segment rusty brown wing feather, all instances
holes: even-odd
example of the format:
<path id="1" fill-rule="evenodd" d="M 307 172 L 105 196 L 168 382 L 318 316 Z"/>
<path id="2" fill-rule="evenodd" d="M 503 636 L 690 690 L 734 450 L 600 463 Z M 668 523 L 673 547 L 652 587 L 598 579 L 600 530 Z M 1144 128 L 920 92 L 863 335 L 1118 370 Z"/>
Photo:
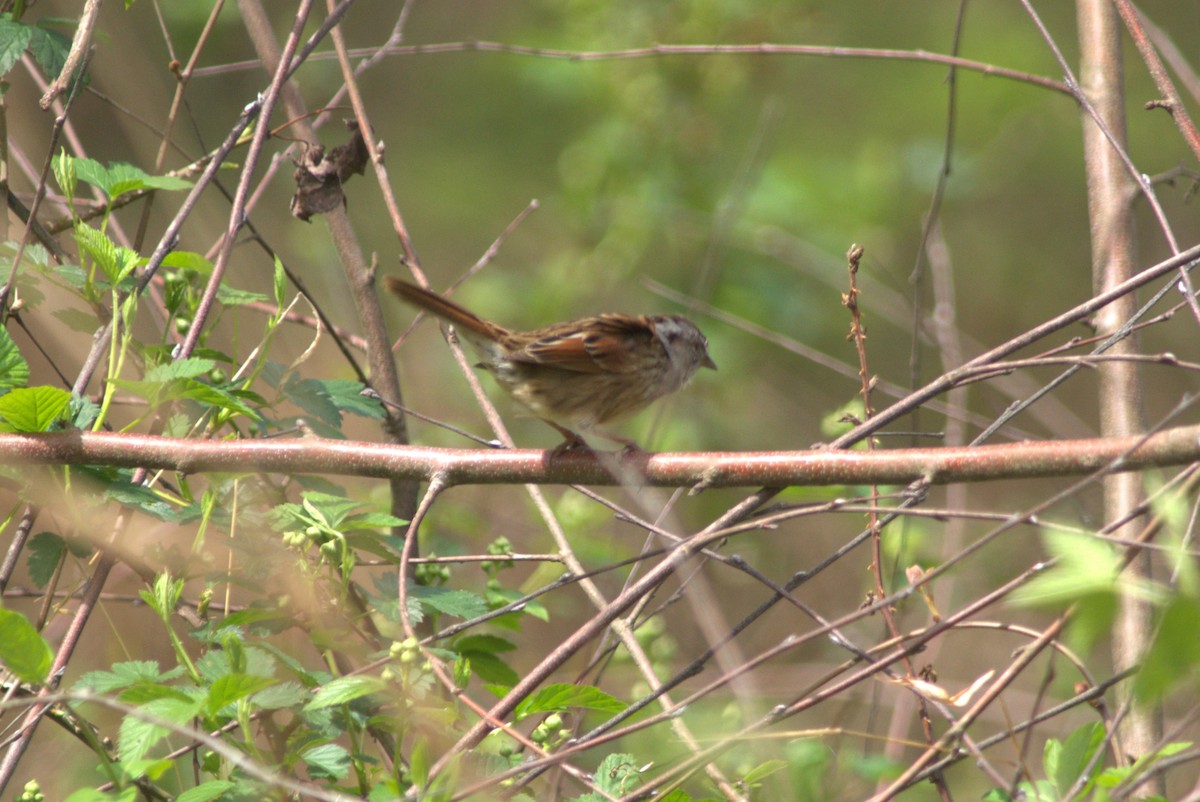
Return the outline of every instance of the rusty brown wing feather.
<path id="1" fill-rule="evenodd" d="M 619 374 L 632 371 L 636 367 L 629 359 L 630 352 L 650 346 L 654 338 L 652 326 L 646 318 L 607 314 L 575 321 L 574 332 L 559 332 L 535 341 L 509 356 L 514 361 L 540 365 L 573 372 L 594 374 L 609 373 Z"/>

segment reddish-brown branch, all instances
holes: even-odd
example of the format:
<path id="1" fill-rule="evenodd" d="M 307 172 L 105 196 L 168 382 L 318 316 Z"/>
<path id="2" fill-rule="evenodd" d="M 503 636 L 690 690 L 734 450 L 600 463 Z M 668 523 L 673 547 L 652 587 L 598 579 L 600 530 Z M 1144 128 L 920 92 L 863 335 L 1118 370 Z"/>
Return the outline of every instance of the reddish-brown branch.
<path id="1" fill-rule="evenodd" d="M 615 456 L 620 468 L 615 475 L 594 453 L 532 450 L 450 449 L 335 440 L 188 440 L 147 435 L 73 431 L 64 433 L 0 435 L 0 461 L 7 465 L 30 464 L 136 466 L 189 473 L 216 472 L 310 473 L 424 480 L 442 474 L 449 485 L 526 483 L 614 485 L 638 475 L 646 485 L 706 488 L 760 486 L 900 484 L 921 480 L 936 484 L 1004 479 L 1083 475 L 1111 466 L 1114 471 L 1131 471 L 1200 461 L 1200 424 L 1165 430 L 1149 436 L 1030 442 L 955 448 L 894 449 L 870 453 L 851 451 L 806 451 L 627 454 Z"/>

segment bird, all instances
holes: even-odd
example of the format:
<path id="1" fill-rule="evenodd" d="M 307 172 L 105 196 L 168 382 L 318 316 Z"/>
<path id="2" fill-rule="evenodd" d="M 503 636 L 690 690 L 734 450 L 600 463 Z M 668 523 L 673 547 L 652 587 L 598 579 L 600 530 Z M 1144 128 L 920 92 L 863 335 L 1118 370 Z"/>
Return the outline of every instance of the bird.
<path id="1" fill-rule="evenodd" d="M 596 427 L 633 415 L 660 398 L 684 387 L 701 367 L 716 370 L 705 336 L 691 320 L 679 315 L 636 315 L 608 313 L 552 324 L 527 331 L 514 330 L 486 320 L 441 295 L 395 277 L 386 278 L 387 287 L 402 300 L 449 323 L 470 344 L 481 360 L 476 366 L 488 371 L 506 392 L 566 438 L 558 450 L 588 446 L 579 432 L 590 433 L 624 445 L 627 450 L 641 450 L 636 442 Z"/>

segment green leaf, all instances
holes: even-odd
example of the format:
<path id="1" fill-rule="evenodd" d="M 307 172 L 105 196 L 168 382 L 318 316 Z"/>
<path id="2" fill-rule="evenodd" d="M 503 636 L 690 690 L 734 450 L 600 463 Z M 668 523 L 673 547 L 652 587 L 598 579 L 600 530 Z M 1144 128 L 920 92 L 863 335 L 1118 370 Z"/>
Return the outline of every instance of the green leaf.
<path id="1" fill-rule="evenodd" d="M 222 283 L 218 288 L 217 298 L 220 303 L 228 307 L 267 302 L 267 296 L 261 293 L 234 288 Z"/>
<path id="2" fill-rule="evenodd" d="M 409 521 L 386 513 L 378 512 L 369 512 L 349 517 L 340 524 L 340 528 L 344 531 L 386 529 L 407 525 Z"/>
<path id="3" fill-rule="evenodd" d="M 156 682 L 164 678 L 156 661 L 128 661 L 114 664 L 110 671 L 95 671 L 86 673 L 77 680 L 72 689 L 78 691 L 91 691 L 103 694 L 123 689 L 144 682 Z"/>
<path id="4" fill-rule="evenodd" d="M 627 794 L 641 784 L 641 774 L 637 767 L 638 763 L 632 754 L 608 754 L 592 777 L 598 788 L 603 792 L 619 797 Z M 588 795 L 600 799 L 599 795 Z"/>
<path id="5" fill-rule="evenodd" d="M 0 661 L 15 675 L 24 682 L 39 684 L 45 682 L 48 676 L 53 657 L 50 647 L 28 620 L 22 615 L 16 612 L 0 608 Z"/>
<path id="6" fill-rule="evenodd" d="M 307 766 L 311 775 L 316 778 L 340 780 L 348 774 L 351 764 L 349 753 L 343 748 L 335 744 L 327 744 L 313 748 L 301 754 Z"/>
<path id="7" fill-rule="evenodd" d="M 88 158 L 75 158 L 75 168 L 78 179 L 96 186 L 107 194 L 112 180 L 106 167 L 96 160 Z"/>
<path id="8" fill-rule="evenodd" d="M 156 683 L 146 682 L 128 687 L 119 694 L 120 700 L 131 705 L 141 705 L 161 700 L 168 699 L 183 703 L 203 702 L 204 690 L 193 686 L 179 686 Z"/>
<path id="9" fill-rule="evenodd" d="M 1044 535 L 1045 548 L 1057 559 L 1056 564 L 1010 595 L 1010 602 L 1017 605 L 1059 608 L 1074 604 L 1074 614 L 1071 621 L 1070 634 L 1075 648 L 1085 648 L 1109 631 L 1117 611 L 1121 592 L 1135 592 L 1135 585 L 1120 582 L 1118 557 L 1111 546 L 1094 538 L 1072 533 L 1055 532 Z"/>
<path id="10" fill-rule="evenodd" d="M 434 611 L 467 619 L 475 618 L 486 613 L 488 609 L 485 601 L 478 595 L 467 591 L 428 586 L 414 586 L 409 589 L 409 597 L 418 601 L 424 606 Z"/>
<path id="11" fill-rule="evenodd" d="M 229 412 L 239 414 L 254 421 L 261 418 L 257 411 L 245 403 L 238 394 L 217 386 L 206 384 L 195 379 L 191 379 L 184 382 L 179 397 L 191 399 L 203 405 L 213 406 Z"/>
<path id="12" fill-rule="evenodd" d="M 253 704 L 265 710 L 272 710 L 300 706 L 309 700 L 311 695 L 297 682 L 286 682 L 268 688 L 253 695 L 252 700 Z"/>
<path id="13" fill-rule="evenodd" d="M 362 507 L 363 503 L 343 496 L 317 491 L 309 491 L 302 494 L 302 508 L 315 519 L 334 529 L 339 529 L 347 516 L 356 509 Z"/>
<path id="14" fill-rule="evenodd" d="M 25 387 L 29 380 L 29 366 L 5 328 L 0 326 L 0 393 L 5 392 L 14 388 Z"/>
<path id="15" fill-rule="evenodd" d="M 628 706 L 614 697 L 594 687 L 564 683 L 549 685 L 526 699 L 514 711 L 514 717 L 518 720 L 527 716 L 553 712 L 562 712 L 570 708 L 581 708 L 614 714 L 622 711 Z"/>
<path id="16" fill-rule="evenodd" d="M 68 200 L 74 197 L 77 183 L 76 160 L 65 152 L 65 149 L 61 149 L 59 154 L 52 157 L 52 169 L 56 182 Z"/>
<path id="17" fill-rule="evenodd" d="M 14 388 L 25 387 L 29 380 L 29 366 L 5 328 L 0 326 L 0 394 Z"/>
<path id="18" fill-rule="evenodd" d="M 161 572 L 155 578 L 152 595 L 142 590 L 140 594 L 163 620 L 167 621 L 172 615 L 181 598 L 184 584 L 183 579 L 173 578 L 169 572 Z"/>
<path id="19" fill-rule="evenodd" d="M 1191 598 L 1176 597 L 1168 605 L 1162 616 L 1157 632 L 1134 683 L 1135 696 L 1141 701 L 1150 703 L 1158 701 L 1173 687 L 1182 682 L 1195 679 L 1200 671 L 1200 639 L 1196 634 L 1196 622 L 1200 620 L 1200 602 Z"/>
<path id="20" fill-rule="evenodd" d="M 154 489 L 143 485 L 137 485 L 122 481 L 111 482 L 104 492 L 106 497 L 124 506 L 132 508 L 163 521 L 181 523 L 195 518 L 197 512 L 194 507 L 178 508 L 155 493 Z"/>
<path id="21" fill-rule="evenodd" d="M 1071 603 L 1091 594 L 1115 592 L 1119 567 L 1118 558 L 1113 548 L 1099 539 L 1073 533 L 1049 532 L 1042 537 L 1047 550 L 1058 560 L 1058 564 L 1033 579 L 1009 597 L 1014 604 L 1056 606 Z"/>
<path id="22" fill-rule="evenodd" d="M 58 388 L 46 386 L 28 388 L 18 388 L 0 397 L 0 417 L 4 422 L 0 429 L 12 432 L 37 433 L 47 431 L 62 418 L 70 403 L 71 397 L 68 391 Z"/>
<path id="23" fill-rule="evenodd" d="M 123 719 L 119 729 L 118 741 L 120 762 L 126 766 L 142 760 L 155 745 L 171 731 L 169 724 L 184 728 L 191 719 L 200 713 L 202 706 L 200 702 L 175 698 L 163 698 L 142 705 Z M 139 712 L 156 721 L 151 721 L 138 715 Z"/>
<path id="24" fill-rule="evenodd" d="M 459 653 L 470 652 L 476 652 L 499 653 L 511 651 L 517 648 L 512 642 L 494 635 L 472 635 L 457 639 L 453 645 L 453 649 Z"/>
<path id="25" fill-rule="evenodd" d="M 42 27 L 45 20 L 39 22 L 37 26 L 33 28 L 28 50 L 45 74 L 56 77 L 63 71 L 70 45 L 70 40 L 59 32 Z"/>
<path id="26" fill-rule="evenodd" d="M 10 16 L 0 17 L 0 76 L 7 74 L 12 67 L 20 60 L 32 36 L 33 30 L 30 26 L 12 20 Z"/>
<path id="27" fill-rule="evenodd" d="M 213 359 L 188 358 L 165 363 L 154 367 L 146 371 L 144 380 L 148 382 L 167 382 L 172 380 L 189 378 L 207 374 L 217 365 Z"/>
<path id="28" fill-rule="evenodd" d="M 229 780 L 213 780 L 201 784 L 181 793 L 174 798 L 175 802 L 210 802 L 220 797 L 237 786 Z"/>
<path id="29" fill-rule="evenodd" d="M 285 306 L 287 282 L 287 277 L 281 261 L 277 254 L 274 258 L 273 281 L 273 290 L 276 307 L 281 311 Z"/>
<path id="30" fill-rule="evenodd" d="M 469 662 L 469 669 L 483 681 L 510 688 L 516 684 L 520 678 L 516 671 L 501 659 L 490 653 L 468 651 L 461 653 L 461 657 Z"/>
<path id="31" fill-rule="evenodd" d="M 192 185 L 190 181 L 170 176 L 155 176 L 146 173 L 139 168 L 124 162 L 115 162 L 110 164 L 108 171 L 110 182 L 106 190 L 110 198 L 114 199 L 126 193 L 149 189 L 175 191 L 189 189 Z"/>
<path id="32" fill-rule="evenodd" d="M 696 802 L 693 797 L 681 789 L 676 788 L 662 796 L 656 797 L 656 802 Z"/>
<path id="33" fill-rule="evenodd" d="M 383 418 L 383 408 L 377 399 L 362 395 L 364 387 L 360 382 L 345 380 L 328 380 L 304 379 L 287 382 L 283 390 L 286 398 L 309 414 L 336 429 L 342 425 L 342 413 L 346 412 L 374 419 Z"/>
<path id="34" fill-rule="evenodd" d="M 788 763 L 784 760 L 775 759 L 766 761 L 750 769 L 743 777 L 743 784 L 751 786 L 758 784 L 763 780 L 775 773 L 787 767 Z"/>
<path id="35" fill-rule="evenodd" d="M 305 379 L 288 383 L 284 389 L 285 397 L 308 414 L 317 418 L 328 425 L 336 429 L 342 425 L 342 415 L 324 385 L 325 383 L 315 379 Z"/>
<path id="36" fill-rule="evenodd" d="M 273 685 L 278 681 L 274 678 L 240 673 L 231 673 L 220 677 L 213 682 L 209 689 L 206 710 L 210 715 L 214 715 L 227 705 L 249 696 Z"/>
<path id="37" fill-rule="evenodd" d="M 368 676 L 348 676 L 335 679 L 320 688 L 304 709 L 308 711 L 318 710 L 330 706 L 344 704 L 370 694 L 383 691 L 387 687 L 386 683 L 377 678 Z"/>
<path id="38" fill-rule="evenodd" d="M 1082 774 L 1096 751 L 1102 746 L 1105 734 L 1103 725 L 1097 722 L 1084 725 L 1072 732 L 1065 741 L 1060 744 L 1056 739 L 1048 740 L 1044 750 L 1044 768 L 1048 779 L 1060 797 L 1064 796 Z M 1102 767 L 1098 765 L 1093 770 L 1093 776 Z"/>
<path id="39" fill-rule="evenodd" d="M 470 659 L 460 654 L 455 661 L 453 667 L 453 680 L 455 687 L 462 689 L 468 685 L 472 674 Z"/>
<path id="40" fill-rule="evenodd" d="M 79 178 L 98 187 L 112 200 L 126 193 L 147 189 L 180 190 L 189 188 L 193 185 L 186 180 L 169 176 L 153 176 L 130 164 L 122 162 L 113 162 L 107 168 L 93 159 L 77 159 L 77 171 Z"/>
<path id="41" fill-rule="evenodd" d="M 131 249 L 117 245 L 103 232 L 85 223 L 80 222 L 75 225 L 75 237 L 81 252 L 92 258 L 99 267 L 110 284 L 116 286 L 135 269 L 141 260 L 139 254 Z M 90 160 L 76 160 L 79 165 Z M 84 177 L 80 169 L 80 178 Z"/>
<path id="42" fill-rule="evenodd" d="M 172 251 L 163 258 L 161 265 L 165 268 L 194 271 L 203 276 L 211 275 L 214 265 L 203 254 L 187 251 Z"/>
<path id="43" fill-rule="evenodd" d="M 132 786 L 115 793 L 108 793 L 92 789 L 80 789 L 70 794 L 63 802 L 135 802 L 139 792 L 137 786 Z"/>
<path id="44" fill-rule="evenodd" d="M 31 538 L 27 545 L 28 558 L 27 565 L 30 576 L 36 587 L 44 589 L 52 577 L 66 549 L 65 541 L 61 537 L 49 532 L 42 532 Z"/>
<path id="45" fill-rule="evenodd" d="M 382 405 L 376 398 L 363 394 L 364 386 L 361 382 L 350 380 L 327 380 L 323 383 L 330 399 L 341 411 L 372 419 L 382 419 L 384 415 L 384 410 Z"/>

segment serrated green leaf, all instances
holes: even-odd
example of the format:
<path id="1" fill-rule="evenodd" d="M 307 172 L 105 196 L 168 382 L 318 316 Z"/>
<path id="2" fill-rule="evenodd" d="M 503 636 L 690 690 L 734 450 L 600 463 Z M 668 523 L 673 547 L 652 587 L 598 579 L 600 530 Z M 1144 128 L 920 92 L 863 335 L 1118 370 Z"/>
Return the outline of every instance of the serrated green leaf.
<path id="1" fill-rule="evenodd" d="M 202 702 L 204 694 L 203 688 L 170 685 L 153 682 L 145 682 L 130 686 L 122 691 L 117 697 L 122 701 L 131 705 L 140 705 L 165 699 L 169 699 L 184 703 Z"/>
<path id="2" fill-rule="evenodd" d="M 254 705 L 265 710 L 272 710 L 300 706 L 309 700 L 310 695 L 298 682 L 286 682 L 266 689 L 251 696 Z"/>
<path id="3" fill-rule="evenodd" d="M 92 691 L 98 693 L 110 693 L 144 682 L 158 682 L 163 676 L 156 661 L 129 661 L 114 664 L 109 671 L 95 671 L 86 673 L 77 680 L 72 689 L 78 691 Z"/>
<path id="4" fill-rule="evenodd" d="M 413 586 L 409 592 L 409 598 L 418 601 L 421 605 L 438 612 L 466 619 L 474 618 L 482 615 L 488 611 L 485 600 L 476 594 L 466 591 L 427 586 Z"/>
<path id="5" fill-rule="evenodd" d="M 184 727 L 201 711 L 202 705 L 197 701 L 186 701 L 175 698 L 163 698 L 139 706 L 135 712 L 125 716 L 120 726 L 118 740 L 120 761 L 124 766 L 143 760 L 154 746 L 172 730 L 168 725 Z"/>
<path id="6" fill-rule="evenodd" d="M 335 529 L 339 529 L 346 517 L 356 509 L 362 507 L 363 503 L 346 497 L 317 491 L 309 491 L 302 494 L 302 507 L 317 520 Z"/>
<path id="7" fill-rule="evenodd" d="M 150 382 L 165 382 L 178 379 L 190 378 L 209 373 L 216 365 L 215 360 L 191 357 L 158 365 L 145 372 L 144 380 Z"/>
<path id="8" fill-rule="evenodd" d="M 462 653 L 462 657 L 469 660 L 471 671 L 482 680 L 490 684 L 511 688 L 519 681 L 520 676 L 505 662 L 491 653 L 467 651 Z"/>
<path id="9" fill-rule="evenodd" d="M 5 328 L 0 326 L 0 393 L 16 388 L 25 387 L 29 380 L 29 366 Z"/>
<path id="10" fill-rule="evenodd" d="M 153 489 L 144 485 L 136 485 L 126 482 L 113 482 L 105 490 L 106 497 L 122 505 L 142 512 L 164 521 L 173 522 L 183 522 L 194 517 L 195 510 L 177 508 L 155 493 Z"/>
<path id="11" fill-rule="evenodd" d="M 68 391 L 58 388 L 46 386 L 18 388 L 0 397 L 0 417 L 6 425 L 2 427 L 8 431 L 28 433 L 46 432 L 62 418 L 70 403 L 71 397 Z"/>
<path id="12" fill-rule="evenodd" d="M 65 541 L 59 536 L 49 532 L 42 532 L 32 537 L 27 545 L 28 558 L 27 563 L 28 569 L 31 579 L 37 588 L 46 588 L 66 550 Z"/>
<path id="13" fill-rule="evenodd" d="M 0 76 L 7 74 L 12 67 L 20 60 L 29 42 L 33 32 L 31 27 L 6 17 L 0 19 Z"/>
<path id="14" fill-rule="evenodd" d="M 153 176 L 134 166 L 123 162 L 113 162 L 108 167 L 108 181 L 104 188 L 110 199 L 115 199 L 124 194 L 147 189 L 166 190 L 170 191 L 187 189 L 192 186 L 191 182 L 171 176 Z"/>
<path id="15" fill-rule="evenodd" d="M 139 168 L 124 162 L 113 162 L 108 165 L 108 183 L 104 188 L 110 199 L 114 199 L 123 194 L 147 188 L 146 179 L 150 177 Z"/>
<path id="16" fill-rule="evenodd" d="M 386 513 L 378 512 L 368 512 L 346 518 L 340 525 L 343 531 L 388 529 L 408 525 L 408 521 Z"/>
<path id="17" fill-rule="evenodd" d="M 229 412 L 239 414 L 252 420 L 260 420 L 261 418 L 257 411 L 248 405 L 235 393 L 213 385 L 206 384 L 195 379 L 184 381 L 179 397 L 190 399 L 207 406 L 213 406 Z"/>
<path id="18" fill-rule="evenodd" d="M 107 194 L 111 179 L 108 169 L 98 161 L 88 158 L 75 158 L 75 171 L 78 179 L 97 187 Z"/>
<path id="19" fill-rule="evenodd" d="M 208 699 L 206 703 L 206 709 L 209 714 L 215 714 L 227 705 L 256 693 L 276 684 L 277 680 L 271 677 L 259 676 L 240 673 L 231 673 L 218 678 L 213 682 L 208 691 Z"/>
<path id="20" fill-rule="evenodd" d="M 210 802 L 220 797 L 237 786 L 229 780 L 212 780 L 196 786 L 181 793 L 174 797 L 174 802 Z"/>
<path id="21" fill-rule="evenodd" d="M 29 621 L 22 615 L 14 611 L 0 608 L 0 662 L 22 681 L 37 684 L 43 683 L 47 679 L 53 658 L 53 654 L 49 646 Z"/>
<path id="22" fill-rule="evenodd" d="M 593 776 L 597 786 L 601 791 L 616 796 L 623 796 L 637 787 L 641 784 L 641 776 L 635 756 L 630 754 L 609 754 L 603 761 Z"/>
<path id="23" fill-rule="evenodd" d="M 322 382 L 330 400 L 342 411 L 373 419 L 381 419 L 384 414 L 383 405 L 375 398 L 367 395 L 363 395 L 364 385 L 360 382 L 349 380 L 327 380 Z"/>
<path id="24" fill-rule="evenodd" d="M 304 707 L 306 711 L 318 710 L 330 706 L 344 704 L 367 695 L 383 691 L 388 685 L 378 678 L 367 676 L 348 676 L 338 678 L 331 681 L 318 690 L 311 701 Z"/>
<path id="25" fill-rule="evenodd" d="M 614 697 L 592 686 L 577 685 L 566 683 L 559 683 L 547 686 L 526 699 L 514 711 L 514 717 L 518 720 L 527 716 L 555 712 L 563 712 L 570 708 L 581 708 L 614 714 L 622 711 L 628 706 Z"/>
<path id="26" fill-rule="evenodd" d="M 141 258 L 137 252 L 123 246 L 118 246 L 103 232 L 85 223 L 77 223 L 75 227 L 75 237 L 81 252 L 92 258 L 110 284 L 117 285 L 135 269 Z M 77 160 L 78 164 L 91 160 Z"/>
<path id="27" fill-rule="evenodd" d="M 69 411 L 68 424 L 72 427 L 83 430 L 89 429 L 99 415 L 100 406 L 89 398 L 73 394 Z"/>
<path id="28" fill-rule="evenodd" d="M 343 748 L 335 744 L 327 744 L 305 751 L 302 755 L 311 775 L 317 778 L 340 780 L 348 774 L 351 764 L 349 753 Z"/>
<path id="29" fill-rule="evenodd" d="M 305 379 L 288 383 L 284 388 L 285 397 L 308 414 L 317 418 L 335 429 L 342 425 L 342 415 L 326 388 L 325 383 L 314 379 Z"/>
<path id="30" fill-rule="evenodd" d="M 45 29 L 39 26 L 34 28 L 28 46 L 28 51 L 46 75 L 57 77 L 63 70 L 71 41 L 57 32 Z"/>

